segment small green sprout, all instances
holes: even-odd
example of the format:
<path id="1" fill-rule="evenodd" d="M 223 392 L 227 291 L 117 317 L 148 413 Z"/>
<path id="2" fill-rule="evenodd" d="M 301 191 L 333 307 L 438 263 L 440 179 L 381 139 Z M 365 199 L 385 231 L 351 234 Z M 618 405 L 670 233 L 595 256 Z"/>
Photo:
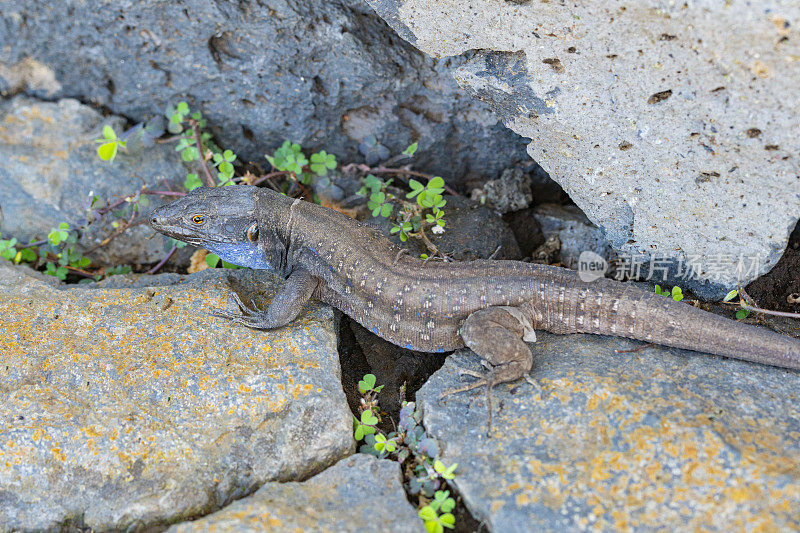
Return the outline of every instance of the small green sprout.
<path id="1" fill-rule="evenodd" d="M 428 533 L 443 533 L 444 528 L 454 529 L 455 517 L 451 512 L 455 506 L 455 500 L 449 496 L 449 491 L 445 490 L 440 490 L 435 492 L 434 499 L 430 503 L 419 510 L 418 513 L 423 520 Z"/>
<path id="2" fill-rule="evenodd" d="M 44 274 L 57 277 L 59 280 L 64 281 L 66 278 L 68 270 L 65 266 L 58 266 L 53 262 L 47 262 Z"/>
<path id="3" fill-rule="evenodd" d="M 722 302 L 728 302 L 732 300 L 737 297 L 741 298 L 740 299 L 740 305 L 742 304 L 741 297 L 738 290 L 732 290 L 727 293 Z M 735 316 L 737 320 L 742 320 L 750 316 L 751 312 L 749 309 L 741 308 L 737 310 Z"/>
<path id="4" fill-rule="evenodd" d="M 265 156 L 270 163 L 277 171 L 290 171 L 296 175 L 300 175 L 304 166 L 308 164 L 308 160 L 302 152 L 301 146 L 288 140 L 286 140 L 281 147 L 276 150 L 273 156 Z"/>
<path id="5" fill-rule="evenodd" d="M 203 128 L 206 126 L 206 120 L 203 116 L 201 111 L 197 111 L 191 114 L 191 118 L 197 123 L 198 127 Z"/>
<path id="6" fill-rule="evenodd" d="M 436 459 L 434 462 L 434 469 L 441 477 L 445 479 L 450 480 L 454 479 L 455 475 L 454 473 L 459 463 L 455 463 L 448 467 L 440 460 Z"/>
<path id="7" fill-rule="evenodd" d="M 391 234 L 400 233 L 400 238 L 402 242 L 406 242 L 409 234 L 413 231 L 413 225 L 410 221 L 405 221 L 399 224 L 395 224 L 390 231 Z"/>
<path id="8" fill-rule="evenodd" d="M 174 150 L 181 152 L 181 157 L 184 162 L 192 162 L 200 159 L 193 135 L 193 131 L 190 129 L 186 131 L 186 136 L 181 137 Z"/>
<path id="9" fill-rule="evenodd" d="M 731 291 L 727 293 L 723 300 L 723 302 L 728 302 L 739 295 L 737 290 L 731 290 Z"/>
<path id="10" fill-rule="evenodd" d="M 387 439 L 387 437 L 380 433 L 375 436 L 375 442 L 374 447 L 376 451 L 381 452 L 391 453 L 395 452 L 397 448 L 396 441 L 392 439 Z"/>
<path id="11" fill-rule="evenodd" d="M 70 228 L 68 223 L 64 222 L 59 224 L 58 228 L 54 228 L 49 232 L 48 236 L 48 240 L 52 245 L 57 246 L 62 242 L 67 240 L 69 236 L 69 232 Z"/>
<path id="12" fill-rule="evenodd" d="M 360 419 L 353 417 L 354 423 L 354 437 L 356 441 L 362 440 L 367 435 L 373 434 L 377 431 L 375 426 L 378 422 L 378 418 L 373 414 L 371 410 L 367 410 L 363 412 L 362 411 Z"/>
<path id="13" fill-rule="evenodd" d="M 129 265 L 116 265 L 106 269 L 105 272 L 106 276 L 121 275 L 130 273 L 132 270 Z"/>
<path id="14" fill-rule="evenodd" d="M 385 189 L 392 181 L 391 179 L 384 182 L 372 174 L 368 174 L 362 181 L 363 185 L 361 189 L 356 193 L 361 196 L 370 196 Z"/>
<path id="15" fill-rule="evenodd" d="M 435 176 L 429 180 L 428 184 L 423 186 L 419 181 L 412 179 L 409 180 L 409 185 L 412 190 L 405 196 L 408 198 L 416 198 L 419 205 L 424 208 L 430 208 L 434 207 L 443 208 L 446 202 L 442 197 L 441 193 L 444 192 L 444 181 L 440 176 Z"/>
<path id="16" fill-rule="evenodd" d="M 173 134 L 180 134 L 183 130 L 183 123 L 190 111 L 188 104 L 184 101 L 180 101 L 176 106 L 168 105 L 165 114 L 169 120 L 167 128 L 168 131 Z"/>
<path id="17" fill-rule="evenodd" d="M 312 154 L 310 160 L 310 168 L 313 173 L 319 176 L 324 176 L 328 173 L 328 169 L 332 170 L 336 168 L 337 163 L 335 155 L 329 154 L 324 150 L 320 151 L 320 152 Z"/>
<path id="18" fill-rule="evenodd" d="M 403 154 L 409 156 L 413 156 L 417 150 L 418 146 L 418 142 L 414 142 L 406 148 L 403 152 Z"/>
<path id="19" fill-rule="evenodd" d="M 217 177 L 220 185 L 233 185 L 232 179 L 234 175 L 234 170 L 233 161 L 235 161 L 237 156 L 230 150 L 226 150 L 221 153 L 213 153 L 213 160 L 218 169 Z"/>
<path id="20" fill-rule="evenodd" d="M 9 240 L 4 240 L 0 239 L 0 257 L 9 260 L 13 260 L 17 257 L 18 252 L 15 247 L 18 242 L 16 238 L 13 238 Z"/>
<path id="21" fill-rule="evenodd" d="M 99 139 L 94 142 L 101 143 L 97 150 L 98 155 L 102 161 L 112 161 L 116 157 L 119 147 L 125 147 L 125 141 L 120 140 L 112 127 L 108 125 L 105 125 L 102 130 L 103 139 Z"/>
<path id="22" fill-rule="evenodd" d="M 375 388 L 376 378 L 373 374 L 365 374 L 363 379 L 358 382 L 359 391 L 362 395 L 370 392 L 380 393 L 384 386 L 385 385 L 381 385 Z"/>
<path id="23" fill-rule="evenodd" d="M 385 193 L 381 191 L 371 193 L 367 206 L 371 211 L 373 217 L 381 216 L 387 218 L 390 216 L 393 210 L 393 205 L 389 202 Z"/>
<path id="24" fill-rule="evenodd" d="M 432 214 L 426 214 L 426 221 L 430 224 L 434 224 L 444 229 L 445 223 L 444 219 L 443 221 L 444 211 L 434 206 Z"/>
<path id="25" fill-rule="evenodd" d="M 655 285 L 655 293 L 665 296 L 670 297 L 677 302 L 682 301 L 684 297 L 682 293 L 682 289 L 678 286 L 674 286 L 671 291 L 666 290 L 666 288 L 662 290 L 659 285 Z"/>
<path id="26" fill-rule="evenodd" d="M 202 186 L 203 184 L 198 174 L 196 173 L 188 173 L 184 182 L 184 186 L 187 192 L 193 190 Z"/>

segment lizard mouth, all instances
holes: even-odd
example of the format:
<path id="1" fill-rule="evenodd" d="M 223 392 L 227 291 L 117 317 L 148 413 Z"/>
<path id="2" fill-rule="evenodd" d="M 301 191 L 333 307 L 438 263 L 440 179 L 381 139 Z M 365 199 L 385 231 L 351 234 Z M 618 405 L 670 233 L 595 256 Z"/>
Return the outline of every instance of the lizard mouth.
<path id="1" fill-rule="evenodd" d="M 172 223 L 158 214 L 158 209 L 151 216 L 149 222 L 152 228 L 156 231 L 169 237 L 194 245 L 200 245 L 202 239 L 195 233 L 186 228 Z"/>

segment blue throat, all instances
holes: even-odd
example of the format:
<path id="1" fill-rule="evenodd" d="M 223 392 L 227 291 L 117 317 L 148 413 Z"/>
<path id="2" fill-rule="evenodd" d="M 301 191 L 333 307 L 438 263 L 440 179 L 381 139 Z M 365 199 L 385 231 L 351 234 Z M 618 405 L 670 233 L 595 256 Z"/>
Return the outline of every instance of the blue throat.
<path id="1" fill-rule="evenodd" d="M 257 269 L 272 269 L 273 267 L 266 261 L 264 251 L 254 244 L 234 243 L 224 243 L 220 244 L 205 245 L 205 248 L 225 261 L 239 266 Z"/>

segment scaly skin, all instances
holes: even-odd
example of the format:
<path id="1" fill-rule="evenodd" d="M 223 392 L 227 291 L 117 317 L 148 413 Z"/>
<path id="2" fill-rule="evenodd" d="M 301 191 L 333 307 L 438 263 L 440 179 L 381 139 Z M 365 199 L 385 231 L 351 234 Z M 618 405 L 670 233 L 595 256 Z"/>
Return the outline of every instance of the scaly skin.
<path id="1" fill-rule="evenodd" d="M 267 311 L 254 310 L 239 300 L 243 315 L 223 311 L 216 313 L 256 329 L 279 327 L 294 319 L 311 296 L 339 309 L 370 330 L 393 343 L 416 351 L 441 352 L 468 346 L 489 363 L 491 370 L 481 383 L 493 384 L 517 379 L 531 370 L 532 354 L 522 340 L 533 339 L 533 328 L 559 333 L 586 333 L 615 335 L 781 367 L 800 370 L 800 341 L 776 333 L 735 322 L 629 285 L 605 279 L 585 283 L 572 271 L 557 267 L 512 261 L 477 261 L 458 263 L 424 262 L 407 255 L 377 231 L 332 210 L 255 187 L 237 186 L 212 189 L 201 188 L 154 212 L 151 225 L 166 235 L 205 247 L 230 262 L 257 268 L 275 268 L 288 277 L 286 287 L 278 294 Z"/>

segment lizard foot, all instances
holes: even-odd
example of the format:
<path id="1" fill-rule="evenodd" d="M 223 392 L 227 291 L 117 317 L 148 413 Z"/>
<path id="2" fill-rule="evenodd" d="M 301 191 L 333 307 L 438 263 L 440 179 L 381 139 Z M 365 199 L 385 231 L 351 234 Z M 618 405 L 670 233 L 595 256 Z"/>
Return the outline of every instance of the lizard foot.
<path id="1" fill-rule="evenodd" d="M 250 305 L 244 302 L 240 295 L 236 292 L 232 290 L 231 294 L 241 312 L 236 312 L 218 308 L 214 308 L 210 310 L 210 315 L 228 319 L 235 323 L 241 324 L 250 327 L 255 327 L 261 322 L 265 311 L 259 310 L 253 299 L 250 299 Z"/>
<path id="2" fill-rule="evenodd" d="M 496 382 L 492 369 L 485 373 L 476 372 L 465 368 L 459 368 L 457 372 L 461 375 L 466 375 L 479 378 L 477 381 L 459 388 L 447 390 L 440 395 L 439 400 L 455 394 L 472 390 L 485 386 L 486 388 L 486 400 L 488 413 L 488 417 L 486 433 L 487 437 L 490 437 L 492 418 L 492 399 L 491 392 L 492 388 Z M 488 366 L 485 361 L 481 362 L 486 366 Z"/>

